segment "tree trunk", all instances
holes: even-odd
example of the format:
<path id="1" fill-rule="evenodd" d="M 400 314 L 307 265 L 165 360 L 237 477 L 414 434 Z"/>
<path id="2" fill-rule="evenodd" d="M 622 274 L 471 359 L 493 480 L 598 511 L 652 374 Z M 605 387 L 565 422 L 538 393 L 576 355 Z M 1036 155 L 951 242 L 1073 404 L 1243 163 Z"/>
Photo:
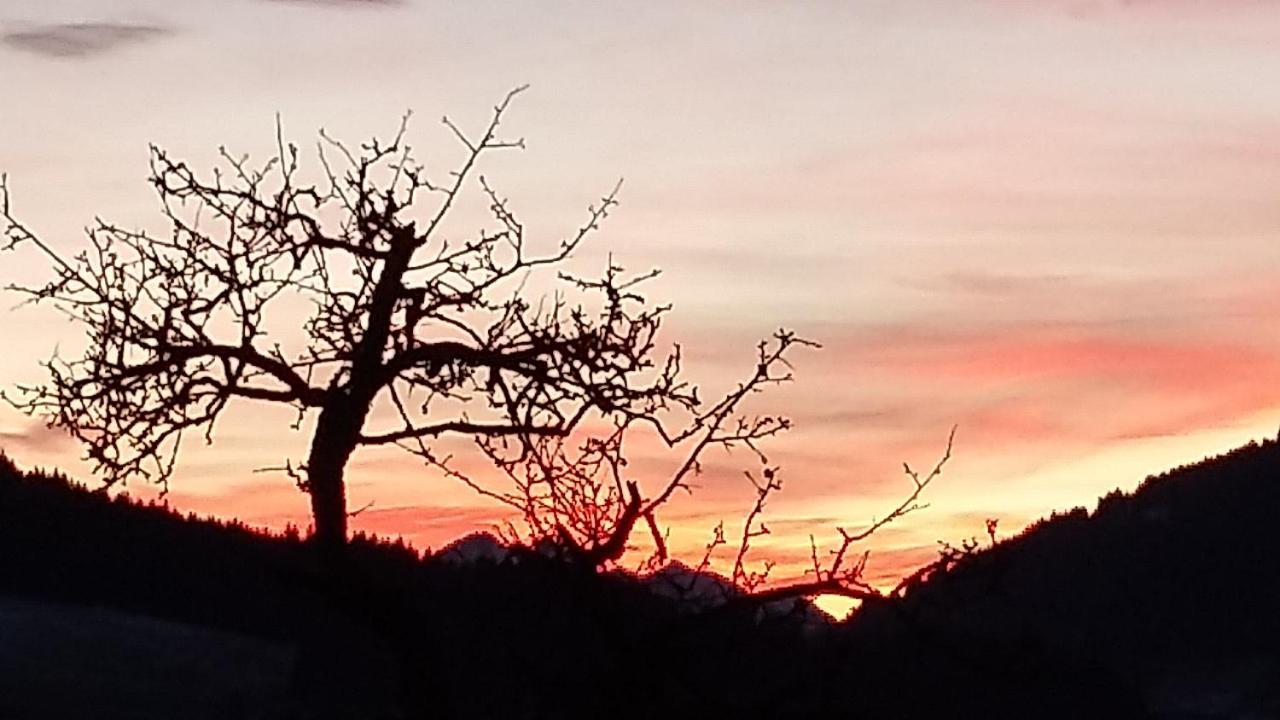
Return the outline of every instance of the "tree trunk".
<path id="1" fill-rule="evenodd" d="M 308 484 L 314 528 L 313 540 L 323 563 L 329 566 L 341 560 L 346 543 L 347 535 L 347 518 L 344 475 L 344 468 L 340 465 L 330 463 L 320 466 L 308 465 Z"/>
<path id="2" fill-rule="evenodd" d="M 342 404 L 333 404 L 325 407 L 321 412 L 313 439 L 307 464 L 307 477 L 314 527 L 313 541 L 324 564 L 332 567 L 341 561 L 347 541 L 347 515 L 344 473 L 345 467 L 356 445 L 365 412 Z"/>
<path id="3" fill-rule="evenodd" d="M 344 468 L 359 442 L 360 434 L 374 398 L 384 383 L 382 357 L 390 335 L 391 319 L 403 288 L 402 279 L 416 246 L 413 234 L 407 234 L 393 242 L 371 297 L 365 331 L 354 353 L 348 382 L 339 388 L 332 389 L 319 417 L 308 461 L 308 478 L 315 532 L 314 539 L 323 562 L 331 568 L 341 561 L 347 541 L 347 517 L 344 478 Z"/>

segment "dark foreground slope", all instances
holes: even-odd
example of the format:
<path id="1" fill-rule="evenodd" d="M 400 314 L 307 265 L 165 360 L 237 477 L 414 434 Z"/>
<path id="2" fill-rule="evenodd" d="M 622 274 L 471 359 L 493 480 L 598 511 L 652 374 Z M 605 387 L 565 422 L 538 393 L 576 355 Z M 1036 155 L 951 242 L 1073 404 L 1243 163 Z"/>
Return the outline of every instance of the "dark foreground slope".
<path id="1" fill-rule="evenodd" d="M 421 559 L 405 547 L 362 540 L 353 544 L 351 566 L 340 580 L 319 572 L 305 543 L 89 493 L 56 475 L 24 474 L 0 459 L 0 638 L 0 717 L 529 718 L 600 717 L 1143 717 L 1136 698 L 1150 678 L 1100 650 L 1100 636 L 1142 612 L 1127 605 L 1160 606 L 1173 588 L 1209 598 L 1189 611 L 1223 610 L 1210 582 L 1275 567 L 1273 556 L 1241 546 L 1252 534 L 1219 535 L 1210 545 L 1184 538 L 1169 546 L 1137 540 L 1144 561 L 1165 568 L 1216 565 L 1215 575 L 1181 579 L 1087 576 L 1076 590 L 1123 599 L 1071 605 L 1058 591 L 1004 590 L 992 576 L 1017 588 L 1073 586 L 1071 561 L 1055 559 L 1066 545 L 1055 539 L 1028 571 L 1010 570 L 1048 534 L 1058 537 L 1073 521 L 1054 521 L 914 593 L 901 605 L 873 608 L 848 628 L 818 629 L 784 619 L 760 623 L 753 613 L 719 612 L 695 617 L 630 577 L 601 577 L 525 552 L 502 564 Z M 1218 520 L 1189 525 L 1198 539 L 1215 523 L 1232 527 L 1260 515 L 1261 497 L 1222 506 L 1214 489 L 1192 503 Z M 1252 623 L 1263 607 L 1240 599 L 1215 627 Z M 1147 664 L 1170 657 L 1183 634 L 1161 636 L 1164 647 L 1132 656 Z M 1204 465 L 1197 485 L 1211 486 L 1223 460 Z M 1179 615 L 1177 628 L 1199 621 Z M 1103 584 L 1125 583 L 1108 596 Z M 1208 660 L 1196 672 L 1221 667 Z"/>
<path id="2" fill-rule="evenodd" d="M 1093 514 L 1081 508 L 1046 519 L 914 590 L 903 603 L 866 609 L 851 625 L 854 634 L 945 631 L 962 647 L 967 637 L 980 638 L 983 644 L 1038 646 L 1054 657 L 1095 661 L 1141 693 L 1146 706 L 1164 717 L 1280 717 L 1280 443 L 1268 441 L 1147 479 L 1134 494 L 1113 493 L 1101 499 Z"/>

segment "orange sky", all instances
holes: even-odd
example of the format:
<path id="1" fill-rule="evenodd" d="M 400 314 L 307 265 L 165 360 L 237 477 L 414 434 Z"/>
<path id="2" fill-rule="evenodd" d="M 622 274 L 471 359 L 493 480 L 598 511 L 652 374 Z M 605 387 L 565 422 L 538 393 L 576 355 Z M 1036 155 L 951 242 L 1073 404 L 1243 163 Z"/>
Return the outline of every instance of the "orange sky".
<path id="1" fill-rule="evenodd" d="M 684 342 L 692 376 L 715 389 L 734 368 L 749 368 L 754 340 L 783 325 L 824 342 L 824 350 L 797 355 L 798 383 L 773 395 L 767 407 L 794 416 L 798 427 L 769 454 L 784 467 L 787 489 L 770 507 L 772 534 L 765 550 L 794 572 L 812 533 L 831 539 L 836 525 L 866 523 L 901 493 L 900 462 L 933 463 L 952 424 L 959 424 L 955 457 L 924 511 L 878 538 L 874 570 L 884 578 L 931 556 L 935 542 L 982 534 L 984 517 L 999 517 L 1004 531 L 1178 463 L 1273 432 L 1280 421 L 1280 92 L 1266 79 L 1280 76 L 1280 6 L 1270 2 L 925 0 L 809 3 L 461 3 L 353 0 L 49 0 L 7 4 L 0 18 L 0 78 L 8 98 L 0 115 L 0 168 L 11 175 L 17 211 L 57 247 L 72 252 L 95 213 L 127 225 L 156 226 L 155 204 L 144 181 L 147 142 L 205 164 L 220 143 L 246 153 L 270 151 L 275 113 L 303 145 L 321 125 L 347 139 L 388 132 L 406 107 L 419 111 L 411 138 L 422 154 L 449 162 L 458 151 L 434 119 L 443 112 L 474 125 L 507 88 L 530 82 L 508 125 L 529 140 L 528 151 L 493 158 L 487 167 L 537 236 L 550 243 L 579 220 L 581 207 L 625 175 L 621 209 L 578 259 L 594 268 L 609 251 L 630 268 L 664 267 L 651 292 L 676 304 L 668 338 Z M 272 525 L 304 518 L 305 502 L 286 478 L 252 472 L 301 455 L 306 437 L 288 431 L 289 411 L 239 406 L 222 425 L 215 449 L 191 448 L 172 487 L 176 505 Z M 374 503 L 355 525 L 433 546 L 497 519 L 499 511 L 392 451 L 364 451 L 352 465 L 352 506 Z M 739 472 L 746 458 L 719 458 L 697 497 L 673 504 L 665 515 L 678 547 L 698 547 L 719 518 L 734 521 L 751 496 Z M 10 310 L 4 305 L 0 385 L 33 380 L 52 347 L 75 348 L 78 334 L 44 310 Z M 0 445 L 24 463 L 77 468 L 77 449 L 10 410 L 0 410 Z M 39 258 L 26 254 L 0 257 L 0 282 L 40 277 Z"/>

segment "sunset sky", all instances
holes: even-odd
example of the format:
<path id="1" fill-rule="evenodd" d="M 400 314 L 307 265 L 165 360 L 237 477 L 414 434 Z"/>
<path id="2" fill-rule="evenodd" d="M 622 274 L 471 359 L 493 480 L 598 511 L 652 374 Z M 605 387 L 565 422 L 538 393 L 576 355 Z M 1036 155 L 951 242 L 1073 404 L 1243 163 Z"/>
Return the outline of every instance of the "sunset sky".
<path id="1" fill-rule="evenodd" d="M 260 155 L 272 152 L 277 112 L 288 135 L 308 148 L 319 127 L 348 140 L 392 133 L 405 110 L 415 110 L 409 138 L 429 162 L 452 163 L 459 151 L 438 117 L 475 128 L 509 88 L 529 83 L 504 125 L 528 149 L 489 157 L 483 170 L 510 196 L 533 236 L 550 245 L 579 222 L 586 205 L 625 177 L 620 207 L 577 260 L 595 268 L 610 253 L 627 268 L 664 268 L 649 292 L 675 304 L 667 339 L 684 343 L 691 375 L 713 392 L 752 367 L 754 341 L 785 325 L 825 346 L 796 356 L 797 381 L 759 405 L 795 418 L 796 429 L 769 449 L 787 486 L 769 508 L 771 536 L 764 551 L 794 576 L 808 553 L 808 534 L 832 540 L 837 525 L 857 526 L 884 512 L 905 489 L 900 463 L 930 467 L 957 424 L 955 455 L 924 510 L 883 533 L 873 545 L 873 572 L 887 578 L 931 557 L 937 542 L 984 534 L 983 518 L 997 517 L 1004 533 L 1174 465 L 1275 432 L 1280 425 L 1280 21 L 1280 3 L 1242 0 L 912 0 L 792 3 L 438 2 L 423 0 L 44 0 L 0 4 L 0 169 L 10 175 L 15 212 L 61 251 L 74 253 L 95 214 L 124 225 L 162 228 L 145 174 L 148 142 L 206 166 L 219 146 Z M 289 409 L 235 407 L 210 449 L 191 445 L 169 498 L 179 507 L 273 526 L 305 521 L 306 499 L 282 476 L 252 472 L 303 456 L 307 437 L 288 430 Z M 352 507 L 373 503 L 355 525 L 434 546 L 499 519 L 500 510 L 394 451 L 362 451 L 350 469 Z M 0 386 L 36 381 L 53 347 L 78 348 L 80 333 L 46 309 L 21 308 L 12 294 L 0 309 Z M 735 523 L 752 496 L 740 473 L 747 456 L 717 457 L 697 496 L 673 503 L 663 517 L 679 549 L 699 547 L 720 517 Z M 8 408 L 0 409 L 0 446 L 24 465 L 57 465 L 84 476 L 77 446 Z M 0 256 L 0 283 L 46 277 L 42 258 L 26 252 Z"/>

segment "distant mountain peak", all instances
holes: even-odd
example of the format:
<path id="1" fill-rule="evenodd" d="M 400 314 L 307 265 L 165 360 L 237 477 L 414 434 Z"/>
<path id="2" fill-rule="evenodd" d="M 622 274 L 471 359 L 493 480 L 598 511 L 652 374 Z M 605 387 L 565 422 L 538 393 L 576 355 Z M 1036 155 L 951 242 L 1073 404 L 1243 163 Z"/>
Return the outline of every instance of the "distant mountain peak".
<path id="1" fill-rule="evenodd" d="M 444 562 L 457 565 L 464 565 L 482 563 L 500 564 L 510 556 L 510 549 L 491 533 L 486 531 L 479 531 L 460 538 L 447 545 L 434 556 Z"/>

